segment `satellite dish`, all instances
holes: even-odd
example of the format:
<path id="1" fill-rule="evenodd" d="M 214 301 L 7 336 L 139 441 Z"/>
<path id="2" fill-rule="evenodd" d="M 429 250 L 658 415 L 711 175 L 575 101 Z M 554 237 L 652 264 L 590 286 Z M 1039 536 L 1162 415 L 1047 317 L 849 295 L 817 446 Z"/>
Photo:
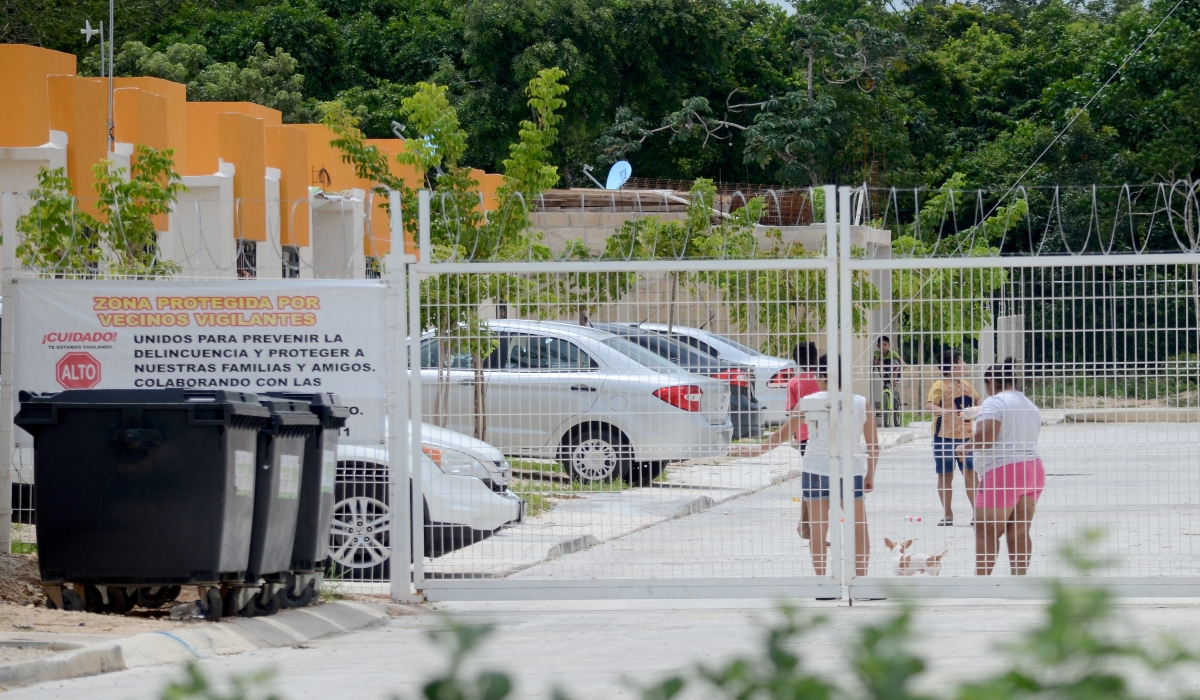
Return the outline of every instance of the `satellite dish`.
<path id="1" fill-rule="evenodd" d="M 607 178 L 606 185 L 606 190 L 620 190 L 632 175 L 632 167 L 629 162 L 623 160 L 615 163 L 610 170 Z"/>

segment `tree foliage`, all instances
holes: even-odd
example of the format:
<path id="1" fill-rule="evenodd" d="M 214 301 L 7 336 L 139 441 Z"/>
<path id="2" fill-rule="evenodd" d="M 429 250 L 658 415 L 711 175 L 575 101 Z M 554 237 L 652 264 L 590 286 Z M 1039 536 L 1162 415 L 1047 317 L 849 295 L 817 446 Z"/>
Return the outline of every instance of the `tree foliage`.
<path id="1" fill-rule="evenodd" d="M 24 266 L 53 275 L 87 275 L 101 272 L 138 277 L 159 277 L 177 274 L 180 269 L 176 263 L 159 259 L 157 231 L 165 228 L 166 218 L 179 194 L 186 190 L 174 168 L 171 149 L 159 151 L 139 144 L 130 160 L 130 168 L 120 167 L 107 160 L 94 165 L 97 217 L 79 209 L 79 203 L 71 193 L 72 186 L 64 168 L 52 169 L 40 168 L 37 176 L 38 184 L 32 194 L 33 208 L 17 220 L 17 229 L 23 236 L 16 253 Z"/>

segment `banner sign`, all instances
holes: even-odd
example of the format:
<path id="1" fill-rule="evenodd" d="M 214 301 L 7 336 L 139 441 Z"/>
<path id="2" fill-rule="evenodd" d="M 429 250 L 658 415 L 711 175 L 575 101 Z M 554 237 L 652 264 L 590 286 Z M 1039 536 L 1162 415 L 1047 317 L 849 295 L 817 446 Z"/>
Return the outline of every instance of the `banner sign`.
<path id="1" fill-rule="evenodd" d="M 18 391 L 55 392 L 67 389 L 172 388 L 255 392 L 333 392 L 351 411 L 342 442 L 381 445 L 385 437 L 386 356 L 384 286 L 378 281 L 324 280 L 265 280 L 220 282 L 21 280 L 13 288 L 16 294 L 14 400 Z"/>

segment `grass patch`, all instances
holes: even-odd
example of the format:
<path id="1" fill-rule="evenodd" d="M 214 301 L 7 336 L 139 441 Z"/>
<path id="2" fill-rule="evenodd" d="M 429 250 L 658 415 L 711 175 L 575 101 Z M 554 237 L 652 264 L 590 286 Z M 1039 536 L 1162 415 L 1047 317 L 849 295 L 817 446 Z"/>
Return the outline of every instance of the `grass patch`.
<path id="1" fill-rule="evenodd" d="M 320 589 L 319 596 L 322 601 L 334 601 L 346 598 L 345 583 L 341 574 L 337 573 L 332 565 L 328 569 Z"/>
<path id="2" fill-rule="evenodd" d="M 14 554 L 38 554 L 38 545 L 35 543 L 12 542 L 11 547 L 11 552 Z"/>
<path id="3" fill-rule="evenodd" d="M 548 497 L 542 493 L 529 488 L 533 484 L 524 481 L 518 482 L 514 481 L 510 486 L 510 490 L 526 502 L 526 517 L 535 517 L 553 510 L 554 502 Z"/>
<path id="4" fill-rule="evenodd" d="M 510 461 L 511 469 L 517 470 L 534 471 L 541 472 L 566 473 L 562 464 L 558 461 L 546 460 L 518 459 L 514 459 Z"/>

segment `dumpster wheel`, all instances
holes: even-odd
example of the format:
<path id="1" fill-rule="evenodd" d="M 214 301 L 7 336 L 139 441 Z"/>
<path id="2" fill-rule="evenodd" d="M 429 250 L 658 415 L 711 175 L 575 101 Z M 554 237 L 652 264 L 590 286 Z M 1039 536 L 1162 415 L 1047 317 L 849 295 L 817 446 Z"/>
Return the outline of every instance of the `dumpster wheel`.
<path id="1" fill-rule="evenodd" d="M 136 604 L 136 590 L 132 596 L 125 588 L 118 586 L 106 586 L 104 592 L 97 585 L 86 585 L 84 596 L 84 610 L 91 613 L 102 614 L 124 614 L 130 611 Z"/>
<path id="2" fill-rule="evenodd" d="M 141 607 L 151 609 L 159 608 L 166 604 L 174 602 L 181 593 L 182 587 L 178 585 L 173 586 L 149 587 L 144 587 L 137 589 L 136 598 L 136 604 Z"/>

